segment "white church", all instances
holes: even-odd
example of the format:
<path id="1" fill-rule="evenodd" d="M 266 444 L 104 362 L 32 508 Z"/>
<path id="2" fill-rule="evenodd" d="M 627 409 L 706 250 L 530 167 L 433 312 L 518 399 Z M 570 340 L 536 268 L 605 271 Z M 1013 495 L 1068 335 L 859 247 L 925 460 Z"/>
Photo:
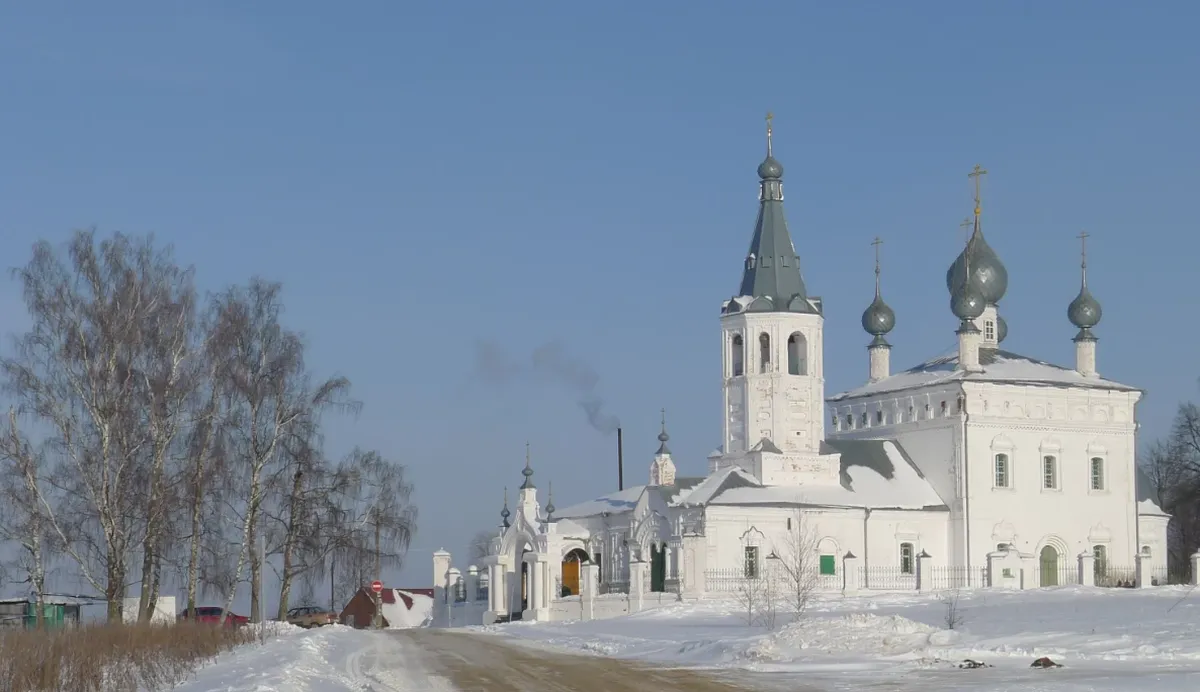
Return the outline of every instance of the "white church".
<path id="1" fill-rule="evenodd" d="M 505 501 L 502 525 L 484 562 L 461 574 L 444 551 L 434 556 L 435 584 L 458 596 L 458 624 L 519 618 L 545 620 L 608 616 L 658 603 L 732 590 L 802 546 L 820 589 L 850 593 L 866 589 L 923 589 L 968 586 L 1031 588 L 1071 583 L 1140 586 L 1165 581 L 1168 516 L 1154 503 L 1135 463 L 1138 389 L 1102 377 L 1097 369 L 1097 327 L 1102 308 L 1088 290 L 1085 253 L 1080 291 L 1066 306 L 1077 358 L 1066 368 L 1003 350 L 1007 328 L 998 308 L 1007 288 L 1007 269 L 983 237 L 979 197 L 980 167 L 975 168 L 974 234 L 947 272 L 946 282 L 958 340 L 957 350 L 896 373 L 891 370 L 887 337 L 896 319 L 880 293 L 878 257 L 875 296 L 861 318 L 868 336 L 869 379 L 856 389 L 825 396 L 822 300 L 809 294 L 783 212 L 783 167 L 772 155 L 769 119 L 766 158 L 759 166 L 760 204 L 739 291 L 721 305 L 722 443 L 709 457 L 706 477 L 677 476 L 664 424 L 646 482 L 564 509 L 540 503 L 529 459 L 514 508 Z"/>

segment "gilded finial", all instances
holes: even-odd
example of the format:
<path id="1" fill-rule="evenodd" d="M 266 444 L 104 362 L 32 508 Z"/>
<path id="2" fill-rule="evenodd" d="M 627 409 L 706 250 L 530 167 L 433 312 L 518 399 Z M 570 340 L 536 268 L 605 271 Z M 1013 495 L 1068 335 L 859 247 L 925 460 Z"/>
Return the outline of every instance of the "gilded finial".
<path id="1" fill-rule="evenodd" d="M 1086 239 L 1091 236 L 1085 231 L 1081 231 L 1077 238 L 1081 239 L 1081 267 L 1082 285 L 1086 288 L 1086 271 L 1087 267 L 1086 254 Z"/>
<path id="2" fill-rule="evenodd" d="M 765 119 L 766 121 L 767 147 L 767 155 L 772 156 L 772 129 L 773 113 L 768 112 Z"/>
<path id="3" fill-rule="evenodd" d="M 880 253 L 880 247 L 883 243 L 882 239 L 878 236 L 872 241 L 871 245 L 874 247 L 875 257 L 875 267 L 874 271 L 875 275 L 875 282 L 876 296 L 880 296 L 880 278 L 881 274 Z"/>
<path id="4" fill-rule="evenodd" d="M 981 213 L 981 178 L 988 173 L 982 166 L 977 164 L 967 176 L 974 180 L 975 190 L 974 201 L 975 205 L 974 210 L 974 214 L 977 219 Z"/>

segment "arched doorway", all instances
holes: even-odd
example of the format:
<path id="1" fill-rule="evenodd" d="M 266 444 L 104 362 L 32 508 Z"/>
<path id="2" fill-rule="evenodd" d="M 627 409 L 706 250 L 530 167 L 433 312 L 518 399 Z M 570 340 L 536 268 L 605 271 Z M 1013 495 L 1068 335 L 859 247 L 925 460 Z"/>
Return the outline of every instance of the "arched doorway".
<path id="1" fill-rule="evenodd" d="M 1053 546 L 1047 545 L 1042 548 L 1039 555 L 1040 579 L 1040 586 L 1045 587 L 1054 586 L 1058 586 L 1058 552 Z"/>
<path id="2" fill-rule="evenodd" d="M 666 570 L 666 548 L 665 544 L 653 543 L 651 546 L 651 557 L 650 592 L 665 592 Z"/>
<path id="3" fill-rule="evenodd" d="M 588 555 L 584 550 L 577 548 L 568 552 L 563 558 L 561 567 L 562 577 L 562 597 L 580 595 L 580 575 L 582 563 L 588 561 Z"/>

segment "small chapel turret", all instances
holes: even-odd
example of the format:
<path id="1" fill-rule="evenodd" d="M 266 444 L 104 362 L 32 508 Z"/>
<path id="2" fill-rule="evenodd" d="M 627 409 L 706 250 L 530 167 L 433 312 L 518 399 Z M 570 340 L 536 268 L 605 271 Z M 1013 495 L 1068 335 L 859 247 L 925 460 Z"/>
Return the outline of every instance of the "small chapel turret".
<path id="1" fill-rule="evenodd" d="M 1080 292 L 1068 307 L 1068 318 L 1079 331 L 1073 340 L 1076 346 L 1076 370 L 1085 377 L 1094 378 L 1099 377 L 1096 365 L 1096 346 L 1097 338 L 1092 330 L 1099 322 L 1102 316 L 1101 306 L 1089 291 L 1087 281 L 1086 240 L 1090 235 L 1082 231 L 1078 237 L 1081 241 L 1081 285 Z"/>
<path id="2" fill-rule="evenodd" d="M 875 296 L 873 301 L 863 313 L 861 321 L 864 330 L 874 337 L 868 346 L 869 364 L 869 382 L 876 382 L 888 377 L 890 373 L 890 344 L 885 337 L 895 326 L 895 313 L 884 301 L 881 296 L 880 279 L 881 272 L 880 263 L 880 247 L 884 241 L 877 237 L 872 243 L 875 249 Z"/>
<path id="3" fill-rule="evenodd" d="M 662 427 L 658 438 L 660 445 L 651 464 L 649 486 L 668 486 L 675 484 L 676 468 L 674 464 L 667 444 L 669 436 L 665 428 L 665 409 L 662 409 Z"/>

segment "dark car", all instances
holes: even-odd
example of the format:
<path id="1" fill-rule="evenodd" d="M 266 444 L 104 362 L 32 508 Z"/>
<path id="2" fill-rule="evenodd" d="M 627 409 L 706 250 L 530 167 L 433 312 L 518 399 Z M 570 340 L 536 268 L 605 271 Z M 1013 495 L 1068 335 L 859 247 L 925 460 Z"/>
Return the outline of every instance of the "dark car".
<path id="1" fill-rule="evenodd" d="M 224 618 L 225 610 L 220 607 L 207 606 L 195 608 L 195 615 L 194 622 L 205 624 L 221 624 L 224 619 L 225 626 L 235 627 L 239 627 L 248 623 L 250 618 L 229 612 L 227 618 Z M 178 615 L 178 621 L 186 621 L 190 619 L 188 610 L 185 610 Z"/>

